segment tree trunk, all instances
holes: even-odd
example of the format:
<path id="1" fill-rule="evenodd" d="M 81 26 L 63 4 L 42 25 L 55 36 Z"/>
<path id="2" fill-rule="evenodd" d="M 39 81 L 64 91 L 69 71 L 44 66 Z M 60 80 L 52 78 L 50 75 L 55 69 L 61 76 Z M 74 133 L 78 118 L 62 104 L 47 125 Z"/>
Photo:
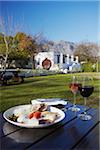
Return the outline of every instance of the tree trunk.
<path id="1" fill-rule="evenodd" d="M 33 55 L 31 55 L 32 68 L 33 69 L 35 69 L 35 58 L 34 60 L 35 56 Z"/>
<path id="2" fill-rule="evenodd" d="M 4 71 L 6 71 L 6 67 L 8 56 L 8 49 L 9 51 L 7 40 L 5 34 L 4 36 L 4 40 L 6 47 L 6 54 L 4 62 Z"/>
<path id="3" fill-rule="evenodd" d="M 96 66 L 96 72 L 98 72 L 98 61 L 97 59 Z"/>

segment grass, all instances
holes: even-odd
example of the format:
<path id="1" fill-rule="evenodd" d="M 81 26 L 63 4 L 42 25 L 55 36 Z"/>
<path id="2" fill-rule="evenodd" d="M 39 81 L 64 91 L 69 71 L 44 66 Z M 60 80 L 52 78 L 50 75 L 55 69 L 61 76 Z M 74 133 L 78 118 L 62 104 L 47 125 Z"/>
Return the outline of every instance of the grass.
<path id="1" fill-rule="evenodd" d="M 4 86 L 0 87 L 1 93 L 0 104 L 1 102 L 1 109 L 0 111 L 4 111 L 9 108 L 13 106 L 21 104 L 25 104 L 30 103 L 30 102 L 32 99 L 41 98 L 62 98 L 66 99 L 71 102 L 73 102 L 73 95 L 69 89 L 68 85 L 70 82 L 72 75 L 73 74 L 65 74 L 63 75 L 56 75 L 46 76 L 34 77 L 25 79 L 25 82 L 21 84 L 16 85 L 12 85 Z M 94 80 L 94 86 L 95 88 L 93 94 L 92 94 L 87 102 L 87 106 L 88 105 L 91 107 L 99 108 L 99 73 L 81 73 L 77 75 L 81 75 L 80 76 L 86 75 L 93 76 Z M 83 105 L 83 99 L 80 94 L 77 94 L 77 103 Z"/>

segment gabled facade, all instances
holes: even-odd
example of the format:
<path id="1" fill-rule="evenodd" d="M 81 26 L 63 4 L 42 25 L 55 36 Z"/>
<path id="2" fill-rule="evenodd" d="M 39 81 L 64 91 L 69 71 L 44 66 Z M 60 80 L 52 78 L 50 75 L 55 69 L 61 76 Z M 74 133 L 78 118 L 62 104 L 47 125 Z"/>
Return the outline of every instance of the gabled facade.
<path id="1" fill-rule="evenodd" d="M 43 62 L 46 60 L 52 61 L 51 62 L 50 70 L 66 69 L 70 70 L 70 69 L 74 64 L 74 66 L 79 64 L 78 57 L 79 56 L 74 57 L 73 55 L 69 56 L 71 55 L 60 52 L 50 51 L 52 52 L 42 52 L 38 53 L 35 57 L 35 63 L 36 61 L 35 65 L 36 69 L 43 69 Z"/>

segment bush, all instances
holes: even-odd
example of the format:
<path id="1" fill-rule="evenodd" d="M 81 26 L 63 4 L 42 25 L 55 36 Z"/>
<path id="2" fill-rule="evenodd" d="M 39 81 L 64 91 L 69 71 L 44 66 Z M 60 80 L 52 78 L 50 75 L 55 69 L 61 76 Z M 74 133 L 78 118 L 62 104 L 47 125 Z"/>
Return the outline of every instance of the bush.
<path id="1" fill-rule="evenodd" d="M 82 64 L 82 71 L 85 72 L 96 72 L 97 70 L 97 64 L 95 63 L 86 63 Z M 99 66 L 99 68 L 100 68 L 100 67 Z"/>
<path id="2" fill-rule="evenodd" d="M 98 64 L 98 72 L 100 72 L 100 61 Z"/>

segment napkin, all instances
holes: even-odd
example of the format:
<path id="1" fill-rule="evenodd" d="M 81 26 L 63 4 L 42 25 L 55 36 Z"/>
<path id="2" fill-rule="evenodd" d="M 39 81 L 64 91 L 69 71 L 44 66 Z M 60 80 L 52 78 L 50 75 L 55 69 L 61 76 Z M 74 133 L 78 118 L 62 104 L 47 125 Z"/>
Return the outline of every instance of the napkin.
<path id="1" fill-rule="evenodd" d="M 48 105 L 58 105 L 59 104 L 66 105 L 67 103 L 68 102 L 63 99 L 59 98 L 51 98 L 49 99 L 39 99 L 31 100 L 31 103 L 34 104 L 39 104 L 44 103 Z"/>

